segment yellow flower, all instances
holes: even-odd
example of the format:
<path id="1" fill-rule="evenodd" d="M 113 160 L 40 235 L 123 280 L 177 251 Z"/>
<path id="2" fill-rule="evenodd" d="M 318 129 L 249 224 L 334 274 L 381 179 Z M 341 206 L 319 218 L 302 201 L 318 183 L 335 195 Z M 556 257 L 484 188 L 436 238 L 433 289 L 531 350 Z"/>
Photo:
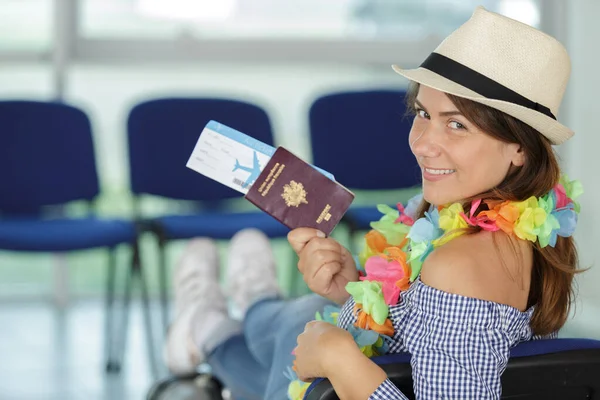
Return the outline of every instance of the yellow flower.
<path id="1" fill-rule="evenodd" d="M 465 213 L 460 203 L 454 203 L 449 207 L 444 208 L 440 212 L 439 224 L 440 228 L 447 232 L 454 230 L 465 228 L 469 225 L 467 223 L 461 215 Z"/>
<path id="2" fill-rule="evenodd" d="M 514 232 L 516 236 L 524 240 L 535 242 L 540 231 L 540 227 L 546 222 L 547 214 L 543 207 L 540 206 L 536 197 L 533 196 L 524 201 L 515 203 L 515 206 L 520 210 L 520 217 L 516 222 L 514 228 Z"/>
<path id="3" fill-rule="evenodd" d="M 465 213 L 460 203 L 455 203 L 448 207 L 444 208 L 440 211 L 439 226 L 445 233 L 443 236 L 432 242 L 436 248 L 465 233 L 464 229 L 468 227 L 467 223 L 461 215 Z"/>
<path id="4" fill-rule="evenodd" d="M 304 398 L 306 391 L 310 385 L 310 382 L 305 382 L 298 380 L 294 380 L 289 384 L 288 389 L 288 397 L 293 400 L 301 400 Z"/>

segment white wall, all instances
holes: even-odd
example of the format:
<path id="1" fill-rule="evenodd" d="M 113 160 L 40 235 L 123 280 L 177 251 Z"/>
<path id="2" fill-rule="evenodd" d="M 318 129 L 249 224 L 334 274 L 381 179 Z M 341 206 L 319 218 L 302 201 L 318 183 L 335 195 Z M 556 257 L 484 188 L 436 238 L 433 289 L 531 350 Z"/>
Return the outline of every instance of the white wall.
<path id="1" fill-rule="evenodd" d="M 600 13 L 600 2 L 596 0 L 570 0 L 568 4 L 568 38 L 566 44 L 572 60 L 572 71 L 571 80 L 568 90 L 568 102 L 562 110 L 566 113 L 570 126 L 575 132 L 575 136 L 566 144 L 563 152 L 566 170 L 572 178 L 580 179 L 583 183 L 585 192 L 581 199 L 582 208 L 576 238 L 580 252 L 581 266 L 591 269 L 578 277 L 579 297 L 574 318 L 567 326 L 564 333 L 580 336 L 591 336 L 600 338 L 600 212 L 600 180 L 599 176 L 600 166 L 600 134 L 598 125 L 600 112 L 598 97 L 600 93 L 600 77 L 597 72 L 600 59 L 598 40 L 600 36 L 600 26 L 597 18 Z"/>
<path id="2" fill-rule="evenodd" d="M 272 118 L 275 132 L 275 140 L 306 158 L 310 158 L 306 115 L 311 102 L 317 95 L 331 90 L 366 87 L 403 87 L 406 83 L 402 77 L 393 72 L 392 68 L 345 65 L 235 64 L 205 64 L 171 65 L 133 65 L 75 66 L 69 74 L 66 98 L 90 112 L 97 137 L 98 155 L 107 189 L 115 187 L 126 187 L 125 124 L 128 111 L 137 102 L 160 96 L 226 96 L 255 102 L 265 107 Z"/>
<path id="3" fill-rule="evenodd" d="M 24 98 L 31 99 L 48 99 L 53 94 L 52 71 L 52 66 L 49 64 L 37 63 L 39 64 L 18 62 L 10 62 L 0 63 L 0 99 Z"/>

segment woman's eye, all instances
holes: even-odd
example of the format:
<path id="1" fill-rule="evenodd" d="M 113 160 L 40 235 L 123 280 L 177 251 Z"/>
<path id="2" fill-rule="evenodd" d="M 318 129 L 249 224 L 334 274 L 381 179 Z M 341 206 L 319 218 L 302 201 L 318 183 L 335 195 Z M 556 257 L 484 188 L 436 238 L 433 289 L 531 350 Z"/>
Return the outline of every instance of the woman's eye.
<path id="1" fill-rule="evenodd" d="M 424 118 L 429 119 L 429 115 L 425 110 L 421 109 L 417 109 L 416 112 L 417 116 L 421 117 L 419 118 Z"/>
<path id="2" fill-rule="evenodd" d="M 460 130 L 465 129 L 467 128 L 462 124 L 459 122 L 455 121 L 451 121 L 449 125 L 451 129 L 456 129 Z"/>

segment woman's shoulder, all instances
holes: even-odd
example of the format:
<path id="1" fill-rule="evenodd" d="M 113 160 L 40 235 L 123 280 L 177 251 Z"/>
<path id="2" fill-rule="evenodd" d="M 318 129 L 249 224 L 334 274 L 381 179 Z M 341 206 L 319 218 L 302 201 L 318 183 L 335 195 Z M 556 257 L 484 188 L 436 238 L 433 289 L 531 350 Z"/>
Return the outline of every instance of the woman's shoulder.
<path id="1" fill-rule="evenodd" d="M 421 273 L 421 281 L 430 286 L 445 292 L 506 304 L 522 310 L 526 309 L 529 290 L 532 260 L 532 247 L 529 243 L 501 232 L 492 232 L 483 231 L 473 234 L 463 235 L 454 239 L 432 252 L 425 261 Z"/>

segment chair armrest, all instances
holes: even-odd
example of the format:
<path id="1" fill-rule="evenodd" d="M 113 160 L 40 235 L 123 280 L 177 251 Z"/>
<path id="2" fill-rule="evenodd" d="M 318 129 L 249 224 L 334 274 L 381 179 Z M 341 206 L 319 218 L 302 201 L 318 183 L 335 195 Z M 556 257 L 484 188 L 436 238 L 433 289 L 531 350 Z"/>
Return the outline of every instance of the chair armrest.
<path id="1" fill-rule="evenodd" d="M 502 376 L 503 399 L 535 400 L 540 399 L 591 399 L 600 394 L 600 348 L 589 349 L 571 350 L 540 355 L 517 357 L 510 360 L 506 370 Z"/>
<path id="2" fill-rule="evenodd" d="M 525 342 L 512 349 L 510 359 L 506 369 L 502 376 L 502 399 L 527 400 L 568 399 L 594 399 L 593 394 L 600 395 L 600 341 L 585 339 L 548 339 Z M 386 372 L 391 381 L 410 399 L 414 399 L 410 354 L 394 354 L 372 359 Z M 312 383 L 307 391 L 306 400 L 334 400 L 338 399 L 328 379 L 321 379 Z"/>
<path id="3" fill-rule="evenodd" d="M 412 385 L 412 369 L 410 365 L 410 354 L 406 353 L 400 353 L 398 354 L 392 354 L 373 358 L 373 361 L 377 363 L 386 373 L 388 377 L 409 399 L 413 399 L 414 395 Z M 318 379 L 311 384 L 307 391 L 306 400 L 331 400 L 338 399 L 329 380 L 325 379 Z"/>

